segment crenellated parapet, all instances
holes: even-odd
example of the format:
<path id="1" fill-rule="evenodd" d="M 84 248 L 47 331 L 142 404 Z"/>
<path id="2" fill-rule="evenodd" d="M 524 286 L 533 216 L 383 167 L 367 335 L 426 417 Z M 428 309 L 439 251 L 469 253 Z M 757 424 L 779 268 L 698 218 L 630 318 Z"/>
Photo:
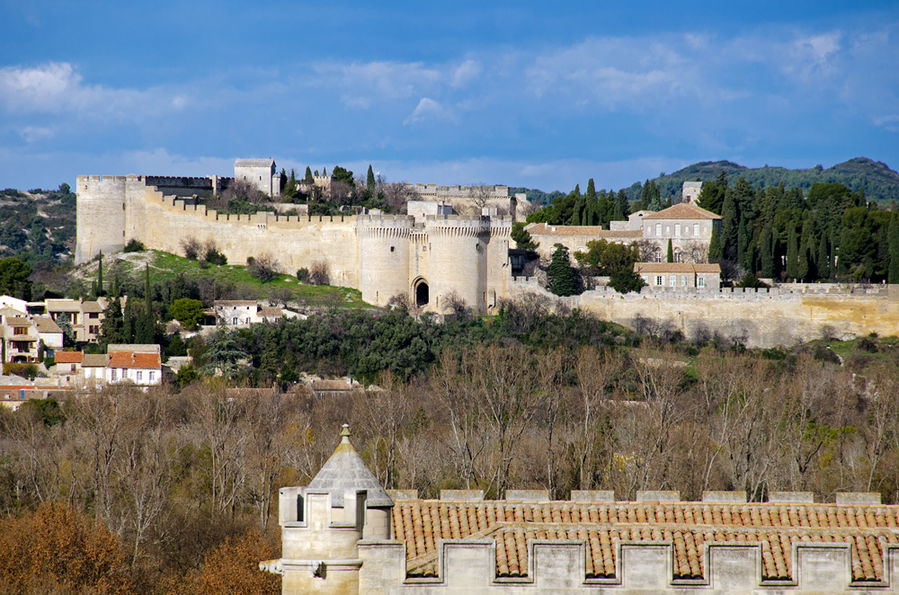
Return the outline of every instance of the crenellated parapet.
<path id="1" fill-rule="evenodd" d="M 383 238 L 387 239 L 400 238 L 409 238 L 411 232 L 414 226 L 414 220 L 412 217 L 400 215 L 362 215 L 357 218 L 357 228 L 361 238 Z"/>

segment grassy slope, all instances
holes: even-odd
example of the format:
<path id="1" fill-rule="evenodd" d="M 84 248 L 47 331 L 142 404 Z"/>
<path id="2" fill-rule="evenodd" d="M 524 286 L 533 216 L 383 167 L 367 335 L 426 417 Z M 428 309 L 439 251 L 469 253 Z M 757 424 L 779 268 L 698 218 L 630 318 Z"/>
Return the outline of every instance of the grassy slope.
<path id="1" fill-rule="evenodd" d="M 265 284 L 248 274 L 245 266 L 239 265 L 208 266 L 203 268 L 198 262 L 161 251 L 151 250 L 146 252 L 112 255 L 104 260 L 104 275 L 107 284 L 111 279 L 111 257 L 117 257 L 123 273 L 141 282 L 145 263 L 150 262 L 151 281 L 160 282 L 172 279 L 182 273 L 186 278 L 212 280 L 236 287 L 248 287 L 257 291 L 259 298 L 265 298 L 275 291 L 286 289 L 292 292 L 294 300 L 313 306 L 337 306 L 349 308 L 366 308 L 371 306 L 362 301 L 360 292 L 355 289 L 325 285 L 317 286 L 300 283 L 295 277 L 288 275 L 280 275 Z M 80 271 L 82 277 L 93 279 L 96 275 L 96 262 L 92 262 Z"/>

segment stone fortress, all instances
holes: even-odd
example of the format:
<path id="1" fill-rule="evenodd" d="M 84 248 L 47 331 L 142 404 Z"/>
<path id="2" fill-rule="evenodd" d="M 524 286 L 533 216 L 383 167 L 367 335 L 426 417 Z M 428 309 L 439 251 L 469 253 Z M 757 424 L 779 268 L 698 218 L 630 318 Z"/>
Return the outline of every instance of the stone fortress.
<path id="1" fill-rule="evenodd" d="M 359 289 L 365 302 L 384 307 L 396 296 L 422 311 L 446 312 L 461 302 L 478 313 L 492 312 L 502 300 L 533 294 L 587 310 L 632 328 L 647 317 L 691 336 L 712 330 L 750 345 L 766 347 L 818 338 L 825 332 L 841 335 L 899 334 L 899 286 L 853 287 L 833 285 L 783 286 L 759 293 L 719 289 L 716 274 L 683 263 L 704 263 L 712 231 L 721 218 L 687 201 L 657 213 L 639 212 L 605 230 L 598 227 L 530 225 L 529 231 L 546 257 L 556 242 L 565 244 L 572 251 L 585 249 L 587 241 L 601 238 L 618 242 L 637 242 L 657 265 L 640 271 L 651 287 L 638 294 L 621 295 L 601 287 L 572 298 L 556 299 L 539 286 L 534 277 L 524 278 L 510 249 L 517 200 L 505 186 L 482 187 L 418 185 L 427 200 L 410 201 L 407 215 L 388 215 L 376 211 L 342 216 L 283 215 L 264 211 L 249 216 L 218 213 L 196 199 L 217 194 L 239 179 L 276 198 L 281 189 L 274 159 L 240 159 L 235 162 L 234 177 L 108 176 L 78 176 L 75 187 L 77 195 L 76 263 L 84 263 L 103 253 L 119 252 L 132 238 L 151 248 L 182 255 L 184 240 L 213 241 L 231 264 L 245 264 L 247 258 L 270 254 L 287 274 L 320 262 L 327 266 L 331 284 Z M 478 193 L 474 215 L 457 215 L 452 202 L 463 201 Z M 674 249 L 676 267 L 660 262 L 670 240 Z M 685 195 L 695 195 L 699 187 L 685 187 Z M 508 214 L 499 214 L 503 205 L 508 205 Z"/>
<path id="2" fill-rule="evenodd" d="M 879 493 L 838 493 L 834 503 L 815 503 L 811 492 L 770 492 L 766 502 L 747 502 L 746 492 L 704 492 L 700 502 L 682 500 L 676 491 L 638 491 L 636 501 L 619 501 L 611 491 L 572 491 L 568 501 L 553 501 L 546 490 L 507 490 L 504 500 L 485 500 L 482 491 L 442 490 L 439 500 L 420 499 L 414 490 L 384 490 L 353 447 L 346 424 L 335 452 L 306 487 L 281 487 L 278 499 L 283 551 L 279 559 L 260 562 L 260 568 L 282 575 L 282 593 L 379 593 L 383 594 L 544 593 L 744 593 L 891 593 L 899 589 L 899 506 L 881 504 Z"/>

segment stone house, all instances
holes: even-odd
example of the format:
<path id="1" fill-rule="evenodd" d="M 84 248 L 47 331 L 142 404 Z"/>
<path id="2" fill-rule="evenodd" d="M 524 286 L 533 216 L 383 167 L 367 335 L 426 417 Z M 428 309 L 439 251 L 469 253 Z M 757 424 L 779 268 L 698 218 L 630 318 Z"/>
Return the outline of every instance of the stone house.
<path id="1" fill-rule="evenodd" d="M 267 159 L 236 159 L 234 167 L 234 179 L 246 182 L 254 188 L 268 196 L 273 197 L 280 196 L 280 176 L 277 171 L 275 161 L 271 158 Z"/>
<path id="2" fill-rule="evenodd" d="M 718 290 L 720 286 L 720 276 L 721 272 L 720 265 L 716 263 L 708 264 L 698 264 L 678 262 L 670 263 L 640 262 L 634 264 L 634 272 L 641 277 L 649 289 L 671 288 L 708 289 Z"/>
<path id="3" fill-rule="evenodd" d="M 815 503 L 811 492 L 771 492 L 767 502 L 747 502 L 745 492 L 704 492 L 701 502 L 682 501 L 677 492 L 638 491 L 636 501 L 617 501 L 609 491 L 573 491 L 569 501 L 551 501 L 545 490 L 508 490 L 505 500 L 489 501 L 479 491 L 443 490 L 439 500 L 420 499 L 414 491 L 385 491 L 352 446 L 348 428 L 344 424 L 338 447 L 307 487 L 283 487 L 279 493 L 279 521 L 282 531 L 282 557 L 261 562 L 259 568 L 282 575 L 282 593 L 535 593 L 741 593 L 889 593 L 899 588 L 899 505 L 881 505 L 879 494 L 838 493 L 834 503 Z"/>
<path id="4" fill-rule="evenodd" d="M 67 384 L 79 386 L 98 386 L 129 383 L 142 387 L 156 386 L 162 383 L 161 349 L 159 345 L 109 344 L 106 354 L 87 354 L 80 352 L 58 352 L 52 373 Z"/>
<path id="5" fill-rule="evenodd" d="M 72 326 L 76 342 L 81 343 L 96 342 L 100 332 L 104 309 L 98 301 L 79 299 L 47 299 L 44 304 L 45 313 L 58 323 L 63 320 L 67 321 Z"/>

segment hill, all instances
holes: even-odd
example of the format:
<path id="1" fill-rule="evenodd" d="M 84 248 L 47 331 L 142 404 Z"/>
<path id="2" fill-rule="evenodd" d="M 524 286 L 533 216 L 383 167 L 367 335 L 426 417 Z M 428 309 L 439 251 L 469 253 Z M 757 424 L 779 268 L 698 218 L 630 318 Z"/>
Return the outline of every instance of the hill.
<path id="1" fill-rule="evenodd" d="M 0 190 L 0 258 L 15 256 L 33 266 L 40 262 L 53 263 L 65 262 L 71 258 L 75 235 L 75 195 L 67 184 L 63 184 L 55 191 L 35 189 L 24 192 L 13 189 Z"/>
<path id="2" fill-rule="evenodd" d="M 882 202 L 899 201 L 899 174 L 884 163 L 864 157 L 857 157 L 824 169 L 820 164 L 808 169 L 790 169 L 779 167 L 748 168 L 730 161 L 711 161 L 695 163 L 670 174 L 665 174 L 655 178 L 662 197 L 679 196 L 684 181 L 709 181 L 715 179 L 725 171 L 731 184 L 742 176 L 754 187 L 774 186 L 783 183 L 786 188 L 799 188 L 806 192 L 814 183 L 842 183 L 854 191 L 863 190 L 867 199 Z M 626 190 L 631 200 L 639 199 L 641 184 L 637 182 Z"/>

